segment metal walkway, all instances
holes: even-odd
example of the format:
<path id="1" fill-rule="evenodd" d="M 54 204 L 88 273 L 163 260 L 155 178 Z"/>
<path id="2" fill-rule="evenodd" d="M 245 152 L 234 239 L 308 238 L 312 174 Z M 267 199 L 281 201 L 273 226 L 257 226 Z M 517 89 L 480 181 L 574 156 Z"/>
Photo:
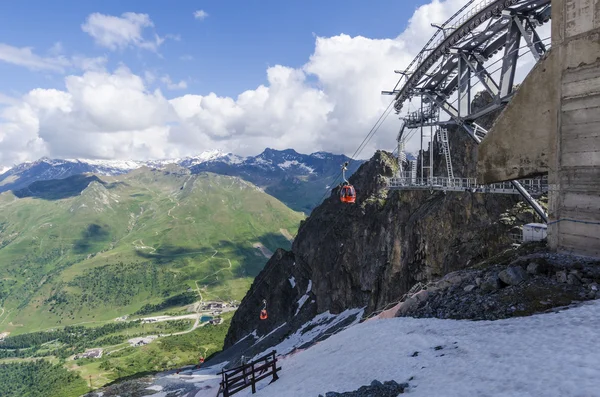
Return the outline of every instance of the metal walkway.
<path id="1" fill-rule="evenodd" d="M 487 185 L 478 184 L 475 178 L 450 178 L 444 177 L 422 178 L 412 178 L 408 172 L 403 175 L 391 178 L 387 178 L 387 188 L 391 190 L 421 190 L 444 191 L 488 193 L 511 194 L 522 194 L 512 182 L 505 182 Z M 538 196 L 548 191 L 548 185 L 547 178 L 526 179 L 519 180 L 520 185 L 532 196 Z"/>

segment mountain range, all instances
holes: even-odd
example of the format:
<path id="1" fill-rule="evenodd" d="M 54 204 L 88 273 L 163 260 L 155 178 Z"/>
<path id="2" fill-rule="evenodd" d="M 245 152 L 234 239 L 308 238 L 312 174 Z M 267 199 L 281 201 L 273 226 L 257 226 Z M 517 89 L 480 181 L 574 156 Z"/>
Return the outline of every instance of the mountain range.
<path id="1" fill-rule="evenodd" d="M 62 179 L 79 174 L 93 173 L 102 176 L 118 176 L 143 167 L 154 169 L 165 169 L 168 165 L 173 164 L 189 169 L 193 174 L 206 172 L 239 177 L 258 186 L 267 193 L 277 198 L 294 210 L 309 213 L 322 199 L 334 185 L 341 182 L 341 165 L 348 160 L 350 163 L 347 177 L 351 175 L 365 160 L 351 160 L 348 156 L 323 152 L 317 152 L 310 154 L 301 154 L 292 149 L 278 150 L 267 148 L 260 155 L 244 157 L 218 150 L 206 151 L 196 156 L 179 159 L 152 160 L 148 161 L 124 160 L 56 159 L 42 158 L 34 162 L 27 162 L 15 166 L 0 175 L 0 192 L 11 190 L 16 191 L 27 188 L 34 182 L 57 179 Z"/>

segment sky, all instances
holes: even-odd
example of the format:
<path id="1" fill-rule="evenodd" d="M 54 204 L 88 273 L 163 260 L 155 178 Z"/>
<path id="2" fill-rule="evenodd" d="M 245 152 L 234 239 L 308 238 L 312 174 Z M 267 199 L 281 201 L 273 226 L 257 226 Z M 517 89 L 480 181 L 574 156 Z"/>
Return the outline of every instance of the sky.
<path id="1" fill-rule="evenodd" d="M 0 3 L 0 116 L 0 168 L 47 156 L 53 158 L 125 159 L 179 158 L 217 149 L 241 155 L 256 155 L 268 147 L 310 153 L 321 150 L 352 155 L 392 99 L 380 93 L 394 87 L 398 77 L 393 70 L 405 68 L 434 32 L 430 22 L 444 22 L 465 0 L 445 0 L 315 1 L 193 1 L 161 2 L 105 0 L 101 2 L 31 0 L 27 2 L 4 2 Z M 393 112 L 359 158 L 369 158 L 375 149 L 393 150 L 400 122 Z"/>

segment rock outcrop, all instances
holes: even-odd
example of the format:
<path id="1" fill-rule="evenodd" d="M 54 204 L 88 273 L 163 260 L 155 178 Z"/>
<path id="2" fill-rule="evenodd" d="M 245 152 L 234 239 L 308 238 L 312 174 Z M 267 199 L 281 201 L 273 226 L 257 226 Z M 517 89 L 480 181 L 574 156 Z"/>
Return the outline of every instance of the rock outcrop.
<path id="1" fill-rule="evenodd" d="M 466 192 L 395 191 L 386 189 L 386 177 L 392 177 L 397 170 L 396 160 L 390 153 L 378 151 L 370 161 L 362 165 L 350 179 L 357 192 L 357 201 L 353 206 L 340 203 L 337 189 L 302 223 L 291 251 L 278 250 L 257 277 L 233 318 L 225 343 L 225 349 L 251 334 L 257 339 L 279 328 L 290 332 L 317 314 L 325 312 L 338 313 L 348 308 L 365 307 L 365 315 L 381 309 L 391 302 L 397 301 L 417 282 L 427 282 L 441 277 L 450 272 L 468 267 L 495 254 L 511 244 L 509 231 L 512 226 L 498 220 L 520 201 L 518 196 L 485 194 Z M 263 298 L 268 301 L 269 317 L 266 321 L 258 320 Z"/>
<path id="2" fill-rule="evenodd" d="M 600 261 L 552 253 L 545 247 L 537 243 L 524 245 L 517 250 L 510 250 L 470 269 L 450 273 L 441 279 L 427 284 L 420 284 L 404 297 L 403 302 L 391 309 L 389 317 L 426 317 L 479 320 L 494 320 L 511 317 L 528 315 L 551 310 L 587 300 L 600 299 Z"/>

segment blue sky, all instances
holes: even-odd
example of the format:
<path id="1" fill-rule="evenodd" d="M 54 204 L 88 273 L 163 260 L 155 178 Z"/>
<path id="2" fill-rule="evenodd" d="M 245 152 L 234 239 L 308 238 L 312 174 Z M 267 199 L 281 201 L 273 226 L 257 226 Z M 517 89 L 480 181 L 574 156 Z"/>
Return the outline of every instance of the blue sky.
<path id="1" fill-rule="evenodd" d="M 294 67 L 303 66 L 314 49 L 315 35 L 328 37 L 343 33 L 353 36 L 360 35 L 371 38 L 394 38 L 405 29 L 408 19 L 418 6 L 426 2 L 421 0 L 342 1 L 338 0 L 322 1 L 311 0 L 301 1 L 179 1 L 168 3 L 164 1 L 37 1 L 4 1 L 0 6 L 0 36 L 3 43 L 18 47 L 32 47 L 35 54 L 44 55 L 59 41 L 67 55 L 108 56 L 108 68 L 113 69 L 121 61 L 135 72 L 154 70 L 159 74 L 168 74 L 173 81 L 185 80 L 188 84 L 188 91 L 204 95 L 212 91 L 224 96 L 234 96 L 248 89 L 253 89 L 266 81 L 266 67 L 278 64 Z M 178 35 L 180 40 L 167 39 L 158 49 L 162 57 L 145 50 L 127 50 L 112 52 L 95 44 L 92 37 L 82 31 L 81 26 L 89 15 L 95 12 L 119 17 L 123 12 L 146 13 L 155 25 L 145 33 L 156 32 L 159 36 Z M 0 63 L 0 91 L 9 94 L 22 94 L 34 87 L 50 88 L 64 85 L 61 74 L 32 72 L 19 66 Z M 194 19 L 193 12 L 203 9 L 209 16 L 202 20 Z M 172 97 L 176 93 L 165 93 Z"/>

